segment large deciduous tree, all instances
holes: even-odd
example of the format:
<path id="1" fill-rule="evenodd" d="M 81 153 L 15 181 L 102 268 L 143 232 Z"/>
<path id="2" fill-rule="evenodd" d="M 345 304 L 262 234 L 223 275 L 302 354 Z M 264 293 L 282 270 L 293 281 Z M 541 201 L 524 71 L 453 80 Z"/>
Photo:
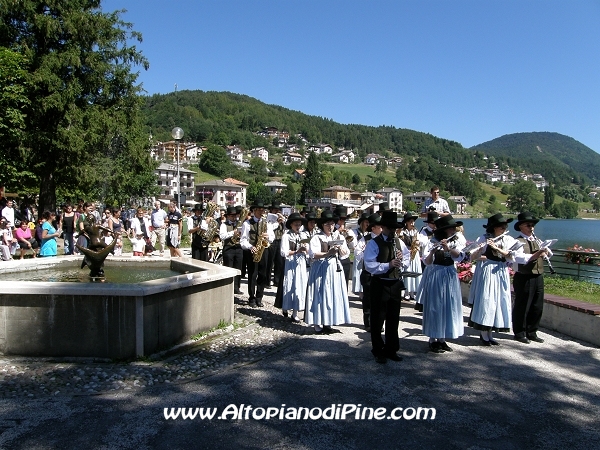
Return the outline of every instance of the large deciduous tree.
<path id="1" fill-rule="evenodd" d="M 141 40 L 141 36 L 132 30 L 132 25 L 119 19 L 122 12 L 105 13 L 100 9 L 100 0 L 0 0 L 0 45 L 20 54 L 26 62 L 26 93 L 29 103 L 23 106 L 24 132 L 18 149 L 12 149 L 12 158 L 20 157 L 35 175 L 39 185 L 39 209 L 55 209 L 58 190 L 83 192 L 89 195 L 98 190 L 116 196 L 112 190 L 117 189 L 132 197 L 151 190 L 155 182 L 147 175 L 153 172 L 154 166 L 146 150 L 148 144 L 139 115 L 141 87 L 136 84 L 138 73 L 131 70 L 133 66 L 149 67 L 146 60 L 129 39 Z"/>

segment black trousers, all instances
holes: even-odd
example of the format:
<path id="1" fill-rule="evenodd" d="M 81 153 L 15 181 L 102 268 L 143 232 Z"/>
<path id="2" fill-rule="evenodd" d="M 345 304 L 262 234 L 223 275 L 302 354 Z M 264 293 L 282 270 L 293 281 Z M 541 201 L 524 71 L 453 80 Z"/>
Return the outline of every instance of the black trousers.
<path id="1" fill-rule="evenodd" d="M 248 287 L 249 303 L 260 302 L 262 301 L 264 290 L 268 282 L 267 275 L 268 252 L 265 249 L 259 262 L 254 262 L 252 253 L 248 250 L 244 250 L 244 252 L 248 252 Z"/>
<path id="2" fill-rule="evenodd" d="M 237 269 L 241 271 L 242 267 L 243 259 L 243 252 L 242 248 L 238 246 L 228 248 L 223 251 L 223 266 L 229 267 Z M 240 275 L 235 275 L 234 286 L 235 291 L 240 291 Z"/>
<path id="3" fill-rule="evenodd" d="M 383 280 L 377 277 L 372 277 L 371 282 L 371 330 L 372 352 L 375 356 L 389 356 L 395 354 L 399 349 L 399 336 L 398 332 L 401 301 L 401 292 L 404 288 L 404 283 L 400 280 Z M 381 330 L 385 320 L 385 342 L 382 337 Z"/>
<path id="4" fill-rule="evenodd" d="M 278 285 L 279 281 L 283 274 L 285 259 L 281 256 L 280 252 L 281 244 L 281 239 L 277 240 L 274 240 L 270 245 L 267 250 L 269 254 L 268 258 L 267 277 L 268 281 L 273 280 L 273 284 Z"/>
<path id="5" fill-rule="evenodd" d="M 536 275 L 522 274 L 517 272 L 514 276 L 513 284 L 515 295 L 515 301 L 512 314 L 513 330 L 515 335 L 521 336 L 533 334 L 538 330 L 543 311 L 544 293 L 544 281 L 543 274 Z"/>
<path id="6" fill-rule="evenodd" d="M 208 247 L 200 247 L 192 245 L 191 249 L 192 251 L 192 258 L 195 259 L 208 262 Z"/>

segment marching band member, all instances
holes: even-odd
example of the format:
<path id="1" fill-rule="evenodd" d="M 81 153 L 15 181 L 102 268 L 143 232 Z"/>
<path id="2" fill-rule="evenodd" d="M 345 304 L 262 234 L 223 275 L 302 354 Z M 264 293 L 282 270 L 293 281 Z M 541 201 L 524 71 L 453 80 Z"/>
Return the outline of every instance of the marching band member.
<path id="1" fill-rule="evenodd" d="M 200 204 L 196 204 L 194 207 L 194 215 L 191 217 L 192 221 L 192 228 L 188 228 L 188 233 L 191 237 L 191 242 L 192 258 L 197 260 L 208 261 L 208 247 L 209 243 L 205 240 L 204 234 L 208 229 L 208 223 L 203 216 L 204 205 Z"/>
<path id="2" fill-rule="evenodd" d="M 419 234 L 415 226 L 415 222 L 418 217 L 417 213 L 407 212 L 403 218 L 403 227 L 400 233 L 400 237 L 406 246 L 410 249 L 411 257 L 410 265 L 407 270 L 416 273 L 421 274 L 422 272 L 420 253 L 420 248 Z M 421 280 L 421 275 L 417 276 L 404 279 L 405 286 L 405 299 L 414 300 Z"/>
<path id="3" fill-rule="evenodd" d="M 508 223 L 512 222 L 513 218 L 505 218 L 500 212 L 488 218 L 485 225 L 486 233 L 478 238 L 473 245 L 475 248 L 470 255 L 471 260 L 478 260 L 471 285 L 468 302 L 473 305 L 468 325 L 480 331 L 480 342 L 485 346 L 500 345 L 492 336 L 493 329 L 504 333 L 510 331 L 511 325 L 511 304 L 510 279 L 507 262 L 514 263 L 518 254 L 523 255 L 523 251 L 518 252 L 510 249 L 515 245 L 516 240 L 507 234 Z M 519 260 L 524 261 L 528 259 L 519 257 Z"/>
<path id="4" fill-rule="evenodd" d="M 514 228 L 521 233 L 516 239 L 523 244 L 523 251 L 526 255 L 530 255 L 527 263 L 521 263 L 517 265 L 517 269 L 513 281 L 515 300 L 512 313 L 513 329 L 515 340 L 528 344 L 532 341 L 542 343 L 543 339 L 537 336 L 537 332 L 543 311 L 544 289 L 544 269 L 543 258 L 553 256 L 550 248 L 540 249 L 539 242 L 534 233 L 534 227 L 540 221 L 529 212 L 523 212 L 518 215 Z"/>
<path id="5" fill-rule="evenodd" d="M 263 201 L 256 201 L 251 207 L 252 211 L 252 217 L 243 223 L 240 241 L 241 248 L 248 253 L 248 284 L 249 306 L 256 307 L 254 306 L 263 307 L 262 299 L 265 287 L 268 285 L 267 270 L 267 262 L 268 256 L 267 247 L 274 239 L 273 229 L 267 225 L 266 220 L 261 221 L 265 208 Z M 259 261 L 255 263 L 254 258 L 256 254 L 261 255 Z"/>
<path id="6" fill-rule="evenodd" d="M 363 213 L 358 220 L 358 227 L 349 231 L 352 233 L 354 253 L 354 259 L 352 267 L 352 292 L 362 300 L 363 294 L 363 290 L 360 281 L 360 277 L 363 267 L 363 254 L 367 242 L 367 238 L 370 234 L 367 230 L 369 226 L 369 213 Z"/>
<path id="7" fill-rule="evenodd" d="M 308 280 L 308 271 L 307 267 L 308 249 L 308 233 L 300 230 L 302 226 L 306 224 L 306 219 L 302 217 L 299 213 L 292 213 L 288 218 L 285 224 L 287 231 L 283 234 L 281 242 L 281 255 L 285 260 L 283 279 L 281 286 L 281 292 L 282 302 L 281 306 L 285 316 L 287 317 L 287 311 L 291 311 L 291 320 L 297 323 L 301 321 L 298 317 L 298 312 L 305 309 L 306 288 Z"/>
<path id="8" fill-rule="evenodd" d="M 285 218 L 281 212 L 281 203 L 274 200 L 269 208 L 268 221 L 273 231 L 275 237 L 268 249 L 267 281 L 268 285 L 271 281 L 274 286 L 278 285 L 284 270 L 284 259 L 280 256 L 281 239 L 285 229 Z"/>
<path id="9" fill-rule="evenodd" d="M 429 211 L 425 219 L 424 220 L 425 224 L 419 231 L 420 253 L 423 256 L 428 245 L 429 240 L 433 237 L 436 226 L 435 225 L 435 221 L 440 218 L 439 214 L 435 211 Z M 417 296 L 415 299 L 415 304 L 414 309 L 423 312 L 423 305 L 422 301 L 426 298 Z M 428 268 L 421 258 L 422 279 L 420 280 L 422 281 Z"/>
<path id="10" fill-rule="evenodd" d="M 400 274 L 409 266 L 410 253 L 402 241 L 395 236 L 395 229 L 398 228 L 397 213 L 393 211 L 383 211 L 379 224 L 383 227 L 381 234 L 369 241 L 366 247 L 363 260 L 365 270 L 371 273 L 371 313 L 370 320 L 371 330 L 372 352 L 378 363 L 386 363 L 388 358 L 394 361 L 400 361 L 403 359 L 396 353 L 399 349 L 399 338 L 398 331 L 401 300 L 401 291 L 405 288 Z M 381 332 L 385 320 L 385 341 L 383 340 Z"/>
<path id="11" fill-rule="evenodd" d="M 429 347 L 432 352 L 439 353 L 452 351 L 445 339 L 455 339 L 463 335 L 464 331 L 462 308 L 462 300 L 459 281 L 455 267 L 455 263 L 464 260 L 463 248 L 456 236 L 456 228 L 463 223 L 455 220 L 450 214 L 437 219 L 435 223 L 435 230 L 424 251 L 422 258 L 427 267 L 423 275 L 417 294 L 417 301 L 423 304 L 423 334 L 429 337 Z"/>
<path id="12" fill-rule="evenodd" d="M 331 210 L 323 211 L 316 223 L 322 231 L 310 239 L 309 254 L 311 261 L 311 267 L 308 280 L 305 315 L 304 319 L 307 324 L 313 325 L 317 334 L 324 333 L 328 334 L 338 331 L 332 329 L 331 326 L 351 322 L 347 292 L 347 283 L 338 257 L 348 255 L 350 251 L 347 246 L 346 241 L 334 228 L 339 218 Z"/>
<path id="13" fill-rule="evenodd" d="M 223 265 L 229 267 L 237 269 L 241 271 L 242 267 L 243 253 L 240 243 L 241 232 L 238 227 L 240 223 L 237 219 L 237 211 L 235 206 L 229 206 L 226 210 L 226 220 L 220 224 L 219 236 L 223 244 Z M 243 294 L 240 288 L 241 276 L 236 274 L 234 284 L 234 293 L 238 295 Z"/>

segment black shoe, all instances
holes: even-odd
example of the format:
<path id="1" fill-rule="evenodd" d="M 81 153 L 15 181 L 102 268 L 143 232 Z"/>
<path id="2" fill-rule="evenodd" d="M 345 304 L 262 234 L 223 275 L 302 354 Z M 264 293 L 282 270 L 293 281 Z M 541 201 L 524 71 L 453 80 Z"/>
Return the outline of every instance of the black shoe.
<path id="1" fill-rule="evenodd" d="M 515 335 L 514 339 L 522 343 L 526 344 L 530 344 L 532 342 L 525 336 L 517 336 Z"/>
<path id="2" fill-rule="evenodd" d="M 535 334 L 532 334 L 527 336 L 527 338 L 531 341 L 533 341 L 539 343 L 543 343 L 544 341 L 544 339 L 540 338 Z"/>
<path id="3" fill-rule="evenodd" d="M 429 343 L 429 350 L 435 353 L 442 353 L 445 351 L 440 347 L 440 343 L 436 341 L 437 342 L 433 342 Z"/>
<path id="4" fill-rule="evenodd" d="M 498 341 L 491 339 L 489 341 L 492 346 L 498 346 L 501 344 Z"/>
<path id="5" fill-rule="evenodd" d="M 326 334 L 331 334 L 340 333 L 341 331 L 334 329 L 330 326 L 324 326 L 323 328 L 323 332 Z"/>
<path id="6" fill-rule="evenodd" d="M 439 346 L 443 351 L 447 352 L 451 352 L 454 350 L 445 342 L 439 342 Z"/>
<path id="7" fill-rule="evenodd" d="M 480 340 L 482 345 L 485 346 L 490 346 L 492 345 L 490 341 L 488 340 L 484 340 L 482 336 L 480 336 Z"/>
<path id="8" fill-rule="evenodd" d="M 257 307 L 263 307 L 263 305 L 262 300 L 257 299 L 256 304 Z"/>
<path id="9" fill-rule="evenodd" d="M 302 321 L 297 317 L 292 317 L 291 320 L 291 322 L 295 323 L 299 323 Z"/>
<path id="10" fill-rule="evenodd" d="M 289 317 L 288 316 L 288 312 L 285 310 L 283 310 L 282 313 L 285 318 Z"/>
<path id="11" fill-rule="evenodd" d="M 256 307 L 256 302 L 253 300 L 252 300 L 248 302 L 248 306 L 252 307 Z"/>
<path id="12" fill-rule="evenodd" d="M 380 364 L 384 364 L 387 363 L 387 358 L 384 356 L 376 356 L 375 358 L 376 362 Z"/>
<path id="13" fill-rule="evenodd" d="M 238 289 L 234 291 L 234 294 L 237 295 L 243 295 L 243 292 L 239 289 Z"/>
<path id="14" fill-rule="evenodd" d="M 403 358 L 395 353 L 393 354 L 387 355 L 387 358 L 393 361 L 399 362 L 403 360 Z"/>

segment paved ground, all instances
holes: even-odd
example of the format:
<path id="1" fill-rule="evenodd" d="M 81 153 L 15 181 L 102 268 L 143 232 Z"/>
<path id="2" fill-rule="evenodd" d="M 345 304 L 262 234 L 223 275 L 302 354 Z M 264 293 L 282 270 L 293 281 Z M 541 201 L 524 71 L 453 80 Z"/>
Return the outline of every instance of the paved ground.
<path id="1" fill-rule="evenodd" d="M 600 448 L 600 352 L 599 348 L 553 333 L 540 333 L 547 342 L 525 346 L 503 334 L 500 348 L 480 347 L 477 334 L 467 327 L 465 336 L 453 343 L 454 353 L 434 354 L 427 352 L 426 338 L 420 334 L 420 317 L 407 302 L 401 313 L 401 354 L 405 361 L 379 365 L 371 358 L 369 336 L 357 325 L 339 326 L 340 333 L 327 336 L 315 335 L 309 327 L 289 323 L 272 306 L 275 291 L 270 290 L 265 309 L 247 308 L 243 297 L 236 298 L 238 328 L 219 330 L 204 339 L 201 346 L 159 362 L 116 364 L 92 361 L 21 358 L 0 358 L 0 448 L 62 448 L 234 448 L 363 449 L 367 448 L 520 449 L 580 449 Z M 436 420 L 355 420 L 353 413 L 347 420 L 252 420 L 216 420 L 164 420 L 164 408 L 180 407 L 237 408 L 243 404 L 258 407 L 303 407 L 327 409 L 333 404 L 380 408 L 426 407 L 436 409 Z M 353 321 L 360 323 L 362 317 L 357 298 L 351 297 Z"/>

